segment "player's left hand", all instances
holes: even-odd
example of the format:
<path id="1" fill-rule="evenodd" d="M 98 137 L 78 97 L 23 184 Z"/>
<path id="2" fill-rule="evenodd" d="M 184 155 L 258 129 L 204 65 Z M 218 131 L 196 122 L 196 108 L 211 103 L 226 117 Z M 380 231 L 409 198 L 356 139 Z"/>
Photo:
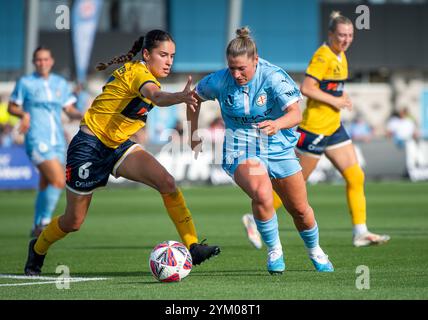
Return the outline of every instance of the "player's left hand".
<path id="1" fill-rule="evenodd" d="M 259 123 L 258 124 L 258 128 L 265 134 L 271 136 L 275 134 L 279 131 L 280 128 L 276 122 L 277 121 L 270 120 L 266 120 Z"/>

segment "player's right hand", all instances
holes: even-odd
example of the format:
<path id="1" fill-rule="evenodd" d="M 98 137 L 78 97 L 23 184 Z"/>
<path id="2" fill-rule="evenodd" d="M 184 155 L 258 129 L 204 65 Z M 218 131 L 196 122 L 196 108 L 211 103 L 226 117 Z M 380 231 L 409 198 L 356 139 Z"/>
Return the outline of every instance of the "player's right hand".
<path id="1" fill-rule="evenodd" d="M 26 134 L 29 129 L 30 125 L 30 114 L 26 112 L 25 112 L 21 119 L 19 127 L 19 133 L 24 134 Z"/>

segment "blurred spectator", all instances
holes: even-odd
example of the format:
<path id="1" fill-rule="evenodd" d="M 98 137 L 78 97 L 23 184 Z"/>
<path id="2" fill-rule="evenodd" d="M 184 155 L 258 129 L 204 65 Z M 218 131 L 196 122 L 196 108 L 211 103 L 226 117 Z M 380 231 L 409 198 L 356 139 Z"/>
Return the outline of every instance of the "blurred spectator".
<path id="1" fill-rule="evenodd" d="M 410 116 L 407 108 L 402 108 L 397 112 L 393 112 L 393 113 L 387 123 L 387 133 L 388 137 L 392 138 L 397 147 L 404 148 L 407 141 L 417 138 L 418 135 L 415 121 Z"/>
<path id="2" fill-rule="evenodd" d="M 73 95 L 76 99 L 75 108 L 83 114 L 84 114 L 91 104 L 91 97 L 89 93 L 83 84 L 77 83 L 73 90 Z M 64 111 L 61 115 L 61 120 L 64 130 L 64 134 L 67 146 L 71 141 L 75 134 L 79 131 L 81 119 L 76 119 L 68 117 Z"/>
<path id="3" fill-rule="evenodd" d="M 167 143 L 171 138 L 171 132 L 176 126 L 178 118 L 177 107 L 173 106 L 168 108 L 162 108 L 156 107 L 151 110 L 147 118 L 147 123 L 146 121 L 147 129 L 148 143 L 155 145 L 163 145 Z"/>
<path id="4" fill-rule="evenodd" d="M 221 117 L 217 117 L 213 119 L 209 125 L 208 129 L 210 133 L 210 136 L 212 143 L 222 143 L 224 138 L 224 136 L 225 126 L 222 118 Z"/>
<path id="5" fill-rule="evenodd" d="M 365 142 L 369 142 L 373 137 L 373 129 L 365 120 L 363 116 L 359 114 L 354 119 L 349 126 L 349 133 L 351 136 L 352 140 L 356 141 Z"/>
<path id="6" fill-rule="evenodd" d="M 174 128 L 170 129 L 170 141 L 175 144 L 179 145 L 183 143 L 183 136 L 184 134 L 183 123 L 181 120 L 177 120 L 175 124 Z"/>
<path id="7" fill-rule="evenodd" d="M 83 114 L 90 106 L 91 102 L 90 95 L 87 90 L 82 84 L 78 83 L 75 87 L 73 93 L 77 100 L 75 104 L 76 108 Z"/>

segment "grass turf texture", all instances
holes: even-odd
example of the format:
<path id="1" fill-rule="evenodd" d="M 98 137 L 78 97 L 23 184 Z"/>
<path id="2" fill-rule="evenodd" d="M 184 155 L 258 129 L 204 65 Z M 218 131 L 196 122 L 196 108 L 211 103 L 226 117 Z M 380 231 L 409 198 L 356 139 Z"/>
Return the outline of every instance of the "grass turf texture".
<path id="1" fill-rule="evenodd" d="M 428 232 L 427 183 L 367 183 L 366 188 L 368 207 L 368 224 L 371 231 L 390 234 L 393 239 L 385 246 L 354 248 L 351 244 L 352 231 L 343 186 L 322 184 L 308 187 L 309 199 L 315 211 L 320 231 L 321 244 L 335 266 L 335 273 L 323 274 L 315 272 L 289 215 L 282 208 L 278 213 L 281 240 L 285 251 L 287 270 L 282 276 L 270 276 L 266 270 L 266 251 L 254 249 L 247 240 L 240 220 L 243 213 L 250 211 L 250 202 L 237 186 L 182 188 L 193 215 L 200 239 L 207 238 L 209 243 L 221 245 L 222 254 L 193 269 L 189 276 L 180 283 L 159 283 L 149 274 L 148 259 L 150 252 L 157 243 L 166 240 L 180 240 L 162 204 L 160 196 L 151 189 L 106 189 L 96 191 L 87 219 L 79 232 L 70 235 L 50 248 L 43 270 L 43 276 L 55 276 L 56 265 L 68 265 L 72 277 L 107 277 L 109 280 L 70 283 L 70 290 L 58 290 L 54 284 L 22 286 L 0 286 L 0 299 L 238 299 L 428 299 L 428 279 L 426 267 L 428 263 Z M 0 273 L 22 275 L 28 245 L 34 195 L 34 191 L 12 192 L 0 192 Z M 370 290 L 356 289 L 356 268 L 360 265 L 368 266 L 370 273 Z M 0 279 L 0 284 L 24 283 L 38 280 Z M 64 193 L 56 211 L 62 212 L 65 205 Z"/>

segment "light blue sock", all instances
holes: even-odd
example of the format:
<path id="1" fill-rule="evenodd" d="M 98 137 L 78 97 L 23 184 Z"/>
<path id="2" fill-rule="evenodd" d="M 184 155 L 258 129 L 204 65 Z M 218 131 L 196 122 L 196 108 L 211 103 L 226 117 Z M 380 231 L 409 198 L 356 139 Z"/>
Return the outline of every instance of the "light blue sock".
<path id="1" fill-rule="evenodd" d="M 62 189 L 54 187 L 53 185 L 48 185 L 48 186 L 45 191 L 46 193 L 46 208 L 42 217 L 42 220 L 50 220 L 57 205 L 57 204 L 62 192 Z"/>
<path id="2" fill-rule="evenodd" d="M 315 248 L 319 246 L 319 233 L 317 224 L 315 221 L 315 225 L 313 228 L 299 232 L 300 235 L 304 242 L 306 248 L 310 249 Z"/>
<path id="3" fill-rule="evenodd" d="M 34 227 L 40 224 L 44 216 L 46 216 L 46 212 L 47 194 L 47 189 L 43 189 L 45 190 L 38 190 L 38 192 L 36 198 L 35 207 L 34 224 L 33 228 Z"/>
<path id="4" fill-rule="evenodd" d="M 282 248 L 279 236 L 278 226 L 278 222 L 276 212 L 273 217 L 269 220 L 265 221 L 254 219 L 257 226 L 257 228 L 263 240 L 268 248 L 268 250 L 274 249 L 282 249 Z"/>

